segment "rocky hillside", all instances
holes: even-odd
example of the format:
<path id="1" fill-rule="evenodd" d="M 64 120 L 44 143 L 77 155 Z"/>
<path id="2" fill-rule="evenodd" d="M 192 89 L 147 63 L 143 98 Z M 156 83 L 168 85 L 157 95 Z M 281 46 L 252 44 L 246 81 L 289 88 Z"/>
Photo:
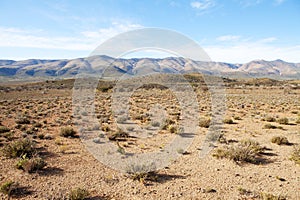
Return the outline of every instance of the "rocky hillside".
<path id="1" fill-rule="evenodd" d="M 279 79 L 300 79 L 300 63 L 291 63 L 280 60 L 270 61 L 260 60 L 256 60 L 243 64 L 235 64 L 220 62 L 207 62 L 195 61 L 190 59 L 178 57 L 171 57 L 159 59 L 151 58 L 138 58 L 126 59 L 114 58 L 102 55 L 103 56 L 96 56 L 66 60 L 45 60 L 33 59 L 20 61 L 8 60 L 0 60 L 0 80 L 17 79 L 22 79 L 43 78 L 50 79 L 69 78 L 74 77 L 78 74 L 85 72 L 96 74 L 103 74 L 106 76 L 114 77 L 126 73 L 140 75 L 151 73 L 182 73 L 199 72 L 212 75 L 216 75 L 230 77 L 263 77 Z"/>

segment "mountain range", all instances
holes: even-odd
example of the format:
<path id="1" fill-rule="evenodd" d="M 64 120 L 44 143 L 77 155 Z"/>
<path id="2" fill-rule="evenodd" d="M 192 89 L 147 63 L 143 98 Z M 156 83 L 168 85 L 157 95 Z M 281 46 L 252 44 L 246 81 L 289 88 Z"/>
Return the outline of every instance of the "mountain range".
<path id="1" fill-rule="evenodd" d="M 186 58 L 179 57 L 157 58 L 132 58 L 128 59 L 118 58 L 114 58 L 102 55 L 83 58 L 54 60 L 31 59 L 19 61 L 9 60 L 0 60 L 0 80 L 41 79 L 52 79 L 73 78 L 82 72 L 104 74 L 111 77 L 115 77 L 126 73 L 134 75 L 144 75 L 150 73 L 185 73 L 198 72 L 210 75 L 214 75 L 235 78 L 259 78 L 264 77 L 276 79 L 300 79 L 300 63 L 292 63 L 281 60 L 268 61 L 262 60 L 256 60 L 242 64 L 236 64 L 221 62 L 209 62 L 197 61 Z"/>

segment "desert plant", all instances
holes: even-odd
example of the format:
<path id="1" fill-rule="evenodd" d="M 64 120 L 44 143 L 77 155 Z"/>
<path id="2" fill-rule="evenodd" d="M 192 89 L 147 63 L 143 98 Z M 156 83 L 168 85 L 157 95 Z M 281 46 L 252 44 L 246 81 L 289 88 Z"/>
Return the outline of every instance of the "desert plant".
<path id="1" fill-rule="evenodd" d="M 262 120 L 264 121 L 271 122 L 275 122 L 276 120 L 274 117 L 268 116 Z"/>
<path id="2" fill-rule="evenodd" d="M 210 118 L 202 118 L 204 119 L 200 119 L 199 124 L 200 127 L 207 128 L 210 126 L 211 120 Z"/>
<path id="3" fill-rule="evenodd" d="M 2 151 L 5 157 L 12 158 L 20 157 L 24 155 L 25 155 L 28 157 L 30 157 L 34 155 L 35 153 L 34 142 L 27 138 L 23 139 L 20 139 L 16 141 L 9 143 L 5 145 Z"/>
<path id="4" fill-rule="evenodd" d="M 296 121 L 296 124 L 300 124 L 300 115 L 298 115 L 298 117 Z"/>
<path id="5" fill-rule="evenodd" d="M 72 189 L 69 194 L 69 199 L 72 200 L 83 200 L 89 197 L 89 191 L 85 189 L 81 188 L 74 188 L 76 189 Z"/>
<path id="6" fill-rule="evenodd" d="M 128 120 L 128 117 L 126 116 L 119 116 L 117 119 L 117 123 L 123 124 L 124 123 Z"/>
<path id="7" fill-rule="evenodd" d="M 42 169 L 47 165 L 43 158 L 38 157 L 34 157 L 30 159 L 26 158 L 26 156 L 24 156 L 17 162 L 16 167 L 19 169 L 21 169 L 25 171 L 26 172 L 31 173 Z"/>
<path id="8" fill-rule="evenodd" d="M 277 126 L 270 124 L 265 124 L 263 128 L 266 129 L 284 129 L 280 126 Z"/>
<path id="9" fill-rule="evenodd" d="M 14 189 L 16 185 L 16 183 L 10 180 L 11 181 L 7 181 L 1 184 L 0 187 L 0 192 L 8 196 L 8 199 L 10 199 L 11 194 Z"/>
<path id="10" fill-rule="evenodd" d="M 151 126 L 155 127 L 159 127 L 160 125 L 161 124 L 157 121 L 152 121 L 151 124 Z"/>
<path id="11" fill-rule="evenodd" d="M 294 147 L 294 149 L 290 158 L 291 160 L 295 161 L 295 163 L 300 165 L 300 145 L 298 145 Z"/>
<path id="12" fill-rule="evenodd" d="M 286 118 L 279 118 L 277 121 L 277 123 L 285 125 L 288 125 L 289 123 L 289 122 L 288 118 L 284 117 Z"/>
<path id="13" fill-rule="evenodd" d="M 174 133 L 177 134 L 178 132 L 178 127 L 175 125 L 170 125 L 168 126 L 168 130 L 170 133 Z"/>
<path id="14" fill-rule="evenodd" d="M 223 123 L 228 124 L 234 124 L 234 122 L 231 118 L 227 118 L 223 120 Z"/>
<path id="15" fill-rule="evenodd" d="M 111 140 L 116 141 L 121 139 L 121 140 L 125 138 L 128 138 L 129 136 L 129 134 L 121 129 L 119 128 L 118 127 L 117 131 L 116 131 L 112 133 L 108 136 L 109 140 Z"/>
<path id="16" fill-rule="evenodd" d="M 264 148 L 260 146 L 257 142 L 250 140 L 244 140 L 235 145 L 233 145 L 229 147 L 221 148 L 216 149 L 216 150 L 213 154 L 214 157 L 221 158 L 227 158 L 236 162 L 242 162 L 257 163 L 258 161 L 258 157 L 264 150 Z"/>
<path id="17" fill-rule="evenodd" d="M 0 126 L 0 134 L 3 133 L 9 132 L 11 130 L 5 126 Z"/>
<path id="18" fill-rule="evenodd" d="M 272 136 L 271 142 L 279 145 L 289 145 L 290 144 L 287 138 L 282 136 L 274 136 L 273 138 Z"/>
<path id="19" fill-rule="evenodd" d="M 167 130 L 169 126 L 170 125 L 176 124 L 175 123 L 175 121 L 170 119 L 167 119 L 161 124 L 160 129 L 163 130 Z"/>
<path id="20" fill-rule="evenodd" d="M 278 196 L 273 194 L 267 193 L 260 193 L 259 197 L 261 198 L 259 199 L 266 200 L 286 200 L 286 197 L 281 195 Z"/>
<path id="21" fill-rule="evenodd" d="M 239 116 L 234 116 L 234 118 L 233 116 L 234 120 L 241 120 L 243 119 Z"/>
<path id="22" fill-rule="evenodd" d="M 21 116 L 23 117 L 19 117 L 16 121 L 17 124 L 30 124 L 30 121 L 28 117 L 26 116 Z"/>
<path id="23" fill-rule="evenodd" d="M 145 183 L 146 179 L 150 179 L 151 180 L 155 179 L 154 173 L 156 169 L 156 167 L 154 163 L 152 163 L 148 165 L 141 165 L 137 164 L 135 165 L 133 164 L 127 167 L 126 171 L 130 178 L 134 180 L 136 180 L 142 183 Z"/>
<path id="24" fill-rule="evenodd" d="M 65 127 L 61 128 L 60 132 L 60 136 L 67 137 L 76 137 L 76 131 L 71 127 Z"/>

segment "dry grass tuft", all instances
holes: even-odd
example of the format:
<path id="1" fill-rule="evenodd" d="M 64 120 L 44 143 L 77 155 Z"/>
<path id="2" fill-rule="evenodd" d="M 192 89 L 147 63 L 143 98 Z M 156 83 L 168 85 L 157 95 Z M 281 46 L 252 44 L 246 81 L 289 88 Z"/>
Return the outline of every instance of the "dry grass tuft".
<path id="1" fill-rule="evenodd" d="M 236 162 L 244 162 L 253 163 L 255 164 L 259 162 L 258 156 L 264 151 L 264 148 L 259 145 L 259 143 L 252 140 L 242 140 L 244 141 L 240 141 L 237 145 L 231 145 L 230 147 L 220 148 L 216 149 L 216 150 L 213 154 L 214 157 L 221 158 L 226 158 L 232 160 Z"/>

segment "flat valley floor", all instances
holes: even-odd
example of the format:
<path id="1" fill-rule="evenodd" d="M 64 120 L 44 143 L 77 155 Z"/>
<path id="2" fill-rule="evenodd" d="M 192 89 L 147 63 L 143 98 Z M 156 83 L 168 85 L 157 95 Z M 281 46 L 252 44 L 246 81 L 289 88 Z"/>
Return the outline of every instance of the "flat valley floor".
<path id="1" fill-rule="evenodd" d="M 113 90 L 107 86 L 98 88 L 95 97 L 95 114 L 99 124 L 88 125 L 82 130 L 77 129 L 76 120 L 80 119 L 79 115 L 87 115 L 81 110 L 73 109 L 72 94 L 73 80 L 53 81 L 38 83 L 14 83 L 2 85 L 0 89 L 0 121 L 1 125 L 0 136 L 1 159 L 0 172 L 0 184 L 10 181 L 15 182 L 11 195 L 13 199 L 65 199 L 74 188 L 82 188 L 89 192 L 89 199 L 237 199 L 300 199 L 300 157 L 300 124 L 300 81 L 274 81 L 267 79 L 257 79 L 255 80 L 225 81 L 226 101 L 226 109 L 221 134 L 212 151 L 203 158 L 199 157 L 201 146 L 206 136 L 211 116 L 211 98 L 209 89 L 197 86 L 197 82 L 192 84 L 199 104 L 199 125 L 192 144 L 186 150 L 178 149 L 179 158 L 172 161 L 169 166 L 147 174 L 131 174 L 121 173 L 102 164 L 89 152 L 80 138 L 76 136 L 99 130 L 103 130 L 112 142 L 119 147 L 118 153 L 141 153 L 160 150 L 180 132 L 178 124 L 181 118 L 181 106 L 169 89 L 157 87 L 139 88 L 130 98 L 129 118 L 115 118 L 111 110 Z M 34 156 L 42 158 L 47 164 L 43 169 L 28 171 L 17 168 L 16 164 L 21 158 L 12 158 L 4 152 L 8 145 L 27 138 L 34 143 Z M 147 131 L 155 130 L 157 134 L 147 138 L 129 137 L 136 130 L 125 122 L 135 123 Z M 159 103 L 167 115 L 165 122 L 151 121 L 151 108 Z M 75 131 L 75 135 L 64 137 L 62 129 L 67 128 Z M 118 123 L 127 124 L 125 130 L 118 129 Z M 243 158 L 243 153 L 249 153 L 250 158 Z M 0 199 L 5 199 L 7 195 L 0 193 Z M 96 146 L 97 139 L 93 138 Z"/>

